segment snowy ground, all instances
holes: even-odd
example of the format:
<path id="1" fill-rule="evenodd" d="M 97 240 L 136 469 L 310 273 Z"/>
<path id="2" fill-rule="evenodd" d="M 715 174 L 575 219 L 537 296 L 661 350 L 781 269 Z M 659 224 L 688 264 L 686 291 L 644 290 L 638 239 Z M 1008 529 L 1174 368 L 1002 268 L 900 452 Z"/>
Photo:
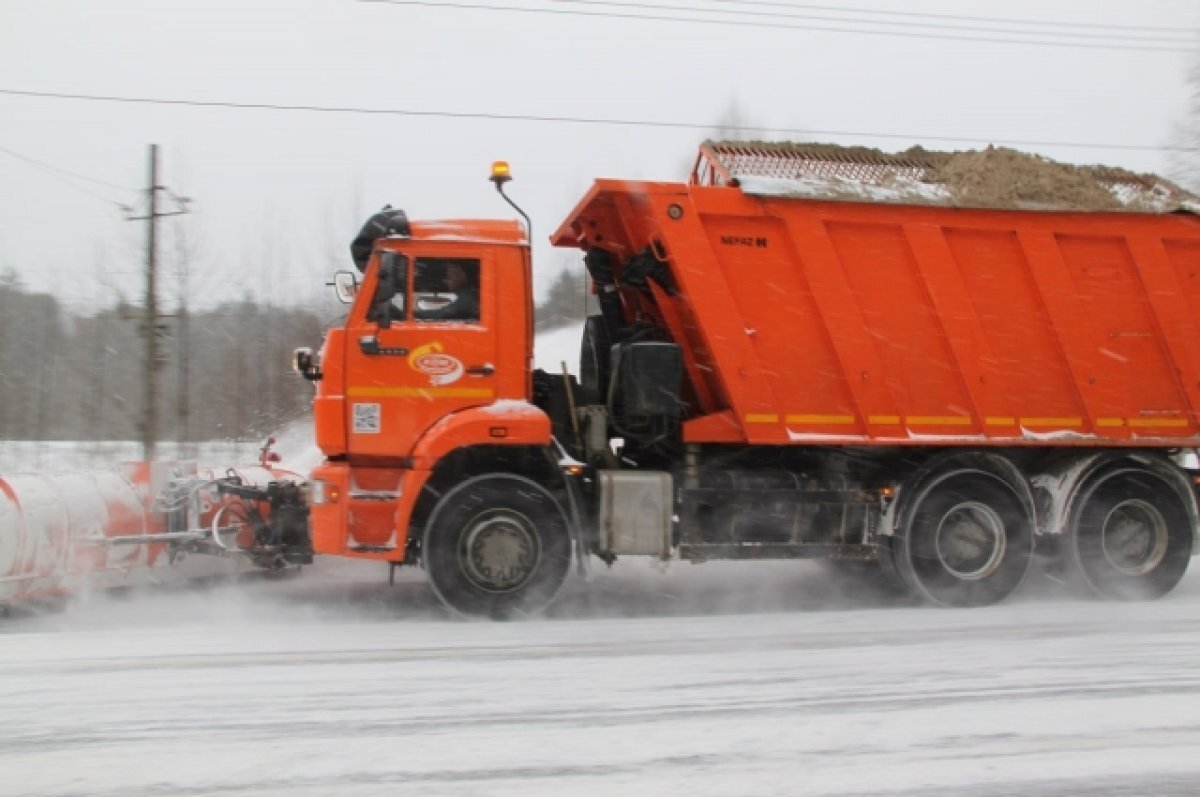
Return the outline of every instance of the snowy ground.
<path id="1" fill-rule="evenodd" d="M 141 460 L 141 443 L 134 441 L 18 441 L 0 440 L 0 476 L 20 473 L 110 469 L 118 463 Z M 229 465 L 255 463 L 262 441 L 240 441 L 230 440 L 188 444 L 161 443 L 158 452 L 160 459 L 193 460 Z"/>
<path id="2" fill-rule="evenodd" d="M 134 441 L 6 441 L 0 441 L 0 477 L 32 472 L 49 473 L 68 471 L 110 470 L 120 463 L 141 460 L 142 454 L 141 443 Z M 220 468 L 239 465 L 251 465 L 259 460 L 263 440 L 218 440 L 184 444 L 165 442 L 158 444 L 157 459 L 196 462 L 202 467 Z M 275 433 L 277 440 L 271 449 L 285 457 L 283 465 L 306 475 L 319 462 L 320 454 L 312 441 L 311 419 L 302 419 Z"/>
<path id="3" fill-rule="evenodd" d="M 561 374 L 562 370 L 562 363 L 566 362 L 569 373 L 579 375 L 582 325 L 573 324 L 539 334 L 535 341 L 535 366 L 551 373 Z"/>
<path id="4" fill-rule="evenodd" d="M 175 591 L 88 596 L 57 612 L 0 619 L 0 795 L 340 794 L 632 795 L 887 794 L 922 795 L 1196 794 L 1200 787 L 1200 569 L 1167 599 L 1147 605 L 1076 601 L 1048 580 L 1025 590 L 1016 602 L 982 610 L 939 610 L 891 604 L 882 596 L 848 596 L 816 563 L 674 564 L 664 573 L 636 560 L 570 583 L 547 619 L 503 624 L 455 622 L 436 606 L 419 572 L 404 572 L 392 588 L 376 563 L 325 561 L 296 578 Z"/>

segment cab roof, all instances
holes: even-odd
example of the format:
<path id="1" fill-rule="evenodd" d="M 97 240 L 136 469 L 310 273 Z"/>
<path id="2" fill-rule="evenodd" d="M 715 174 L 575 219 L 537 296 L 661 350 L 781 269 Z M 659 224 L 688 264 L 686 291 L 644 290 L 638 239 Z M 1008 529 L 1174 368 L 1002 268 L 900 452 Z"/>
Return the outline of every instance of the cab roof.
<path id="1" fill-rule="evenodd" d="M 415 241 L 460 241 L 476 243 L 518 245 L 528 245 L 529 241 L 526 230 L 520 222 L 513 220 L 479 219 L 448 219 L 444 220 L 412 221 L 410 225 L 411 229 L 411 239 Z"/>

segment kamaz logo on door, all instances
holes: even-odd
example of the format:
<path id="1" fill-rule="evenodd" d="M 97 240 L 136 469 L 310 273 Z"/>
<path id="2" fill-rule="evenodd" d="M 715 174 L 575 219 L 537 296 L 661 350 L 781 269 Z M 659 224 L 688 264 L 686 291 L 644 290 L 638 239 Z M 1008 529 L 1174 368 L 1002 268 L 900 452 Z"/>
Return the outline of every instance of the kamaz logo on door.
<path id="1" fill-rule="evenodd" d="M 409 365 L 415 370 L 429 377 L 430 385 L 437 386 L 451 384 L 459 379 L 464 374 L 464 367 L 461 361 L 452 355 L 445 352 L 443 344 L 435 341 L 414 349 L 408 358 Z"/>
<path id="2" fill-rule="evenodd" d="M 754 248 L 765 248 L 768 246 L 767 237 L 759 237 L 724 235 L 720 237 L 720 241 L 723 245 L 742 246 Z"/>

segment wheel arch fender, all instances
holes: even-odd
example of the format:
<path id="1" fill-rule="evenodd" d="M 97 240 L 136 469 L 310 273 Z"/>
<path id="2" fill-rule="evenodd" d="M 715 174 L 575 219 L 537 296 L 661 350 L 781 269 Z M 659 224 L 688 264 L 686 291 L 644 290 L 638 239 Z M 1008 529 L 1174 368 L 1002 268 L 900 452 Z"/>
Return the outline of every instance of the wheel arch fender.
<path id="1" fill-rule="evenodd" d="M 416 545 L 423 545 L 426 531 L 436 510 L 443 505 L 443 498 L 464 485 L 489 476 L 514 476 L 535 484 L 554 497 L 559 490 L 564 491 L 563 500 L 555 499 L 561 509 L 564 502 L 570 500 L 564 492 L 571 489 L 570 481 L 557 466 L 549 446 L 511 445 L 489 445 L 460 446 L 437 460 L 422 482 L 420 493 L 415 500 L 409 523 L 410 539 Z M 573 539 L 577 539 L 582 525 L 577 521 L 570 525 Z M 414 550 L 415 558 L 420 559 L 419 550 Z"/>
<path id="2" fill-rule="evenodd" d="M 1082 455 L 1063 458 L 1034 474 L 1030 479 L 1040 511 L 1038 533 L 1045 536 L 1062 536 L 1067 529 L 1073 504 L 1078 504 L 1079 486 L 1097 470 L 1114 461 L 1102 452 L 1088 452 Z"/>
<path id="3" fill-rule="evenodd" d="M 905 478 L 897 490 L 896 498 L 888 508 L 881 529 L 886 536 L 894 536 L 911 522 L 913 514 L 932 489 L 947 479 L 965 472 L 977 472 L 992 476 L 1013 491 L 1027 514 L 1033 528 L 1037 529 L 1038 508 L 1030 483 L 1018 467 L 1007 457 L 999 453 L 986 451 L 949 451 L 933 456 Z"/>
<path id="4" fill-rule="evenodd" d="M 1059 525 L 1048 533 L 1068 533 L 1074 528 L 1089 495 L 1108 479 L 1128 472 L 1147 473 L 1160 479 L 1180 500 L 1187 514 L 1192 533 L 1193 551 L 1200 545 L 1200 511 L 1192 485 L 1184 471 L 1162 455 L 1120 452 L 1108 452 L 1091 457 L 1066 474 L 1069 481 L 1061 482 L 1054 496 L 1057 502 L 1055 516 Z"/>
<path id="5" fill-rule="evenodd" d="M 413 457 L 435 463 L 457 448 L 482 444 L 505 446 L 547 446 L 551 440 L 551 421 L 546 413 L 534 405 L 519 401 L 504 401 L 491 405 L 469 408 L 445 416 L 427 430 L 413 448 Z"/>
<path id="6" fill-rule="evenodd" d="M 423 536 L 431 533 L 441 513 L 459 493 L 469 489 L 480 482 L 491 480 L 510 480 L 527 489 L 531 488 L 546 495 L 551 501 L 557 510 L 565 526 L 570 529 L 569 519 L 561 504 L 549 490 L 531 478 L 515 473 L 496 472 L 498 473 L 482 473 L 462 481 L 441 496 L 427 520 L 423 532 Z"/>

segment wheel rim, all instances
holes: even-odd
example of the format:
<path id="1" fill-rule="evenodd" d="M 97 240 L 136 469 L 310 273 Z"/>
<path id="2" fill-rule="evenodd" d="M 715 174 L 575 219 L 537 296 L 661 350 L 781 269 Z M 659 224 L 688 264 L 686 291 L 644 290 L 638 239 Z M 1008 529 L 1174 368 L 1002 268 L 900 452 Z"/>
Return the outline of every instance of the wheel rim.
<path id="1" fill-rule="evenodd" d="M 935 546 L 938 559 L 945 569 L 959 579 L 969 581 L 984 579 L 996 572 L 1003 560 L 1007 543 L 1004 525 L 998 514 L 988 505 L 978 502 L 962 502 L 949 509 L 943 516 L 937 528 Z"/>
<path id="2" fill-rule="evenodd" d="M 490 592 L 504 592 L 513 590 L 524 584 L 532 575 L 540 555 L 538 536 L 532 522 L 522 514 L 508 510 L 491 510 L 480 514 L 468 524 L 462 539 L 459 558 L 466 576 L 477 586 Z"/>
<path id="3" fill-rule="evenodd" d="M 1101 536 L 1102 548 L 1105 558 L 1113 568 L 1126 575 L 1143 575 L 1154 570 L 1162 563 L 1167 551 L 1169 539 L 1166 521 L 1158 509 L 1148 502 L 1138 499 L 1129 499 L 1116 504 L 1105 517 Z"/>

